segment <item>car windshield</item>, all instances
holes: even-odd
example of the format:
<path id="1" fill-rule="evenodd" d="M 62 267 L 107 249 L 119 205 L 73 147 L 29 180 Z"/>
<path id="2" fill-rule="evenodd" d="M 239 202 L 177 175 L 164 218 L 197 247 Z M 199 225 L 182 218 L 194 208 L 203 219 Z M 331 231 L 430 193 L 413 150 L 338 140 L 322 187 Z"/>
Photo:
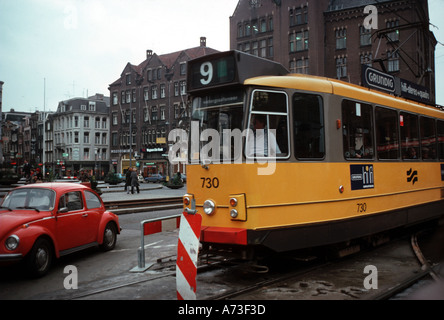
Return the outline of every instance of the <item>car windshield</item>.
<path id="1" fill-rule="evenodd" d="M 32 209 L 38 211 L 46 211 L 54 209 L 55 201 L 55 193 L 53 190 L 40 188 L 26 188 L 22 189 L 17 189 L 12 191 L 5 196 L 1 204 L 2 209 L 15 210 L 27 210 Z"/>

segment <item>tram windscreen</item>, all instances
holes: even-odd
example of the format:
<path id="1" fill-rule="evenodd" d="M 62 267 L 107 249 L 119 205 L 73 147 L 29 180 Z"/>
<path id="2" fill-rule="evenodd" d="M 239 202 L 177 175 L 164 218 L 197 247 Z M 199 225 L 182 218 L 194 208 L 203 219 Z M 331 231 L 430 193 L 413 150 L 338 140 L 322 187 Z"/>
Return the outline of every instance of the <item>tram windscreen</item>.
<path id="1" fill-rule="evenodd" d="M 192 108 L 192 132 L 190 138 L 190 159 L 192 163 L 200 160 L 205 162 L 218 163 L 230 161 L 241 158 L 242 150 L 242 139 L 240 138 L 242 134 L 244 109 L 244 93 L 241 91 L 225 92 L 222 94 L 203 96 L 194 98 Z M 198 134 L 195 132 L 198 125 Z"/>

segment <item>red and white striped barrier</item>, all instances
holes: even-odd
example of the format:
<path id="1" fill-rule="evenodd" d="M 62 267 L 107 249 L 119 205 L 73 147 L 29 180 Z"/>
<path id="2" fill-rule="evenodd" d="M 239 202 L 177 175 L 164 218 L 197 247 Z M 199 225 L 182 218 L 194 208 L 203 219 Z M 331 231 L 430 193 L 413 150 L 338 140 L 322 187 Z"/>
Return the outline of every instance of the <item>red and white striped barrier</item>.
<path id="1" fill-rule="evenodd" d="M 176 276 L 177 296 L 178 300 L 196 300 L 196 286 L 197 266 L 197 262 L 199 247 L 202 218 L 201 214 L 189 214 L 185 211 L 181 218 L 180 225 L 178 247 L 176 269 Z"/>
<path id="2" fill-rule="evenodd" d="M 179 228 L 180 222 L 180 217 L 171 219 L 157 221 L 146 223 L 143 225 L 144 229 L 144 234 L 145 236 L 154 234 L 167 231 L 171 231 L 176 229 Z"/>

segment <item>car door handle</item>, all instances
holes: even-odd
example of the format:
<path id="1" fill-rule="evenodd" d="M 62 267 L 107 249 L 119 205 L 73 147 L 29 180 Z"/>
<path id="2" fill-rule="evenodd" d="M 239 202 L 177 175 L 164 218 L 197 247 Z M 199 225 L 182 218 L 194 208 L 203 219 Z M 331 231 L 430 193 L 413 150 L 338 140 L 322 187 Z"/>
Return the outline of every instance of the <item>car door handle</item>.
<path id="1" fill-rule="evenodd" d="M 86 218 L 87 216 L 88 218 L 88 214 L 83 214 L 82 217 Z"/>

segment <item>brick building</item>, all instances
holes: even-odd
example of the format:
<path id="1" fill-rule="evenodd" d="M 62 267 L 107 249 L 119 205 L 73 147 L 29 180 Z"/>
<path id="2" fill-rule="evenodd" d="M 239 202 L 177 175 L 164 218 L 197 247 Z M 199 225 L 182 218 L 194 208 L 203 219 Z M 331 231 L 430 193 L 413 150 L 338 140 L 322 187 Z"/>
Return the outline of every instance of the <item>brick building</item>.
<path id="1" fill-rule="evenodd" d="M 122 172 L 130 166 L 135 167 L 145 176 L 152 173 L 161 173 L 167 175 L 178 171 L 185 172 L 185 167 L 170 168 L 168 164 L 168 134 L 172 129 L 188 125 L 189 114 L 187 109 L 186 80 L 186 61 L 205 55 L 218 52 L 206 46 L 206 38 L 202 37 L 199 46 L 167 54 L 158 55 L 151 50 L 146 50 L 146 60 L 138 65 L 127 64 L 121 74 L 119 79 L 109 85 L 111 101 L 111 161 L 116 172 Z"/>
<path id="2" fill-rule="evenodd" d="M 379 70 L 428 88 L 434 103 L 435 99 L 434 51 L 437 42 L 433 34 L 429 29 L 428 0 L 318 0 L 314 1 L 304 0 L 240 0 L 230 20 L 230 49 L 235 49 L 273 60 L 281 63 L 294 73 L 302 73 L 330 77 L 361 85 L 361 76 L 362 65 L 368 65 Z M 364 21 L 368 14 L 364 13 L 364 8 L 369 5 L 374 5 L 377 9 L 378 29 L 367 30 L 364 26 Z"/>

